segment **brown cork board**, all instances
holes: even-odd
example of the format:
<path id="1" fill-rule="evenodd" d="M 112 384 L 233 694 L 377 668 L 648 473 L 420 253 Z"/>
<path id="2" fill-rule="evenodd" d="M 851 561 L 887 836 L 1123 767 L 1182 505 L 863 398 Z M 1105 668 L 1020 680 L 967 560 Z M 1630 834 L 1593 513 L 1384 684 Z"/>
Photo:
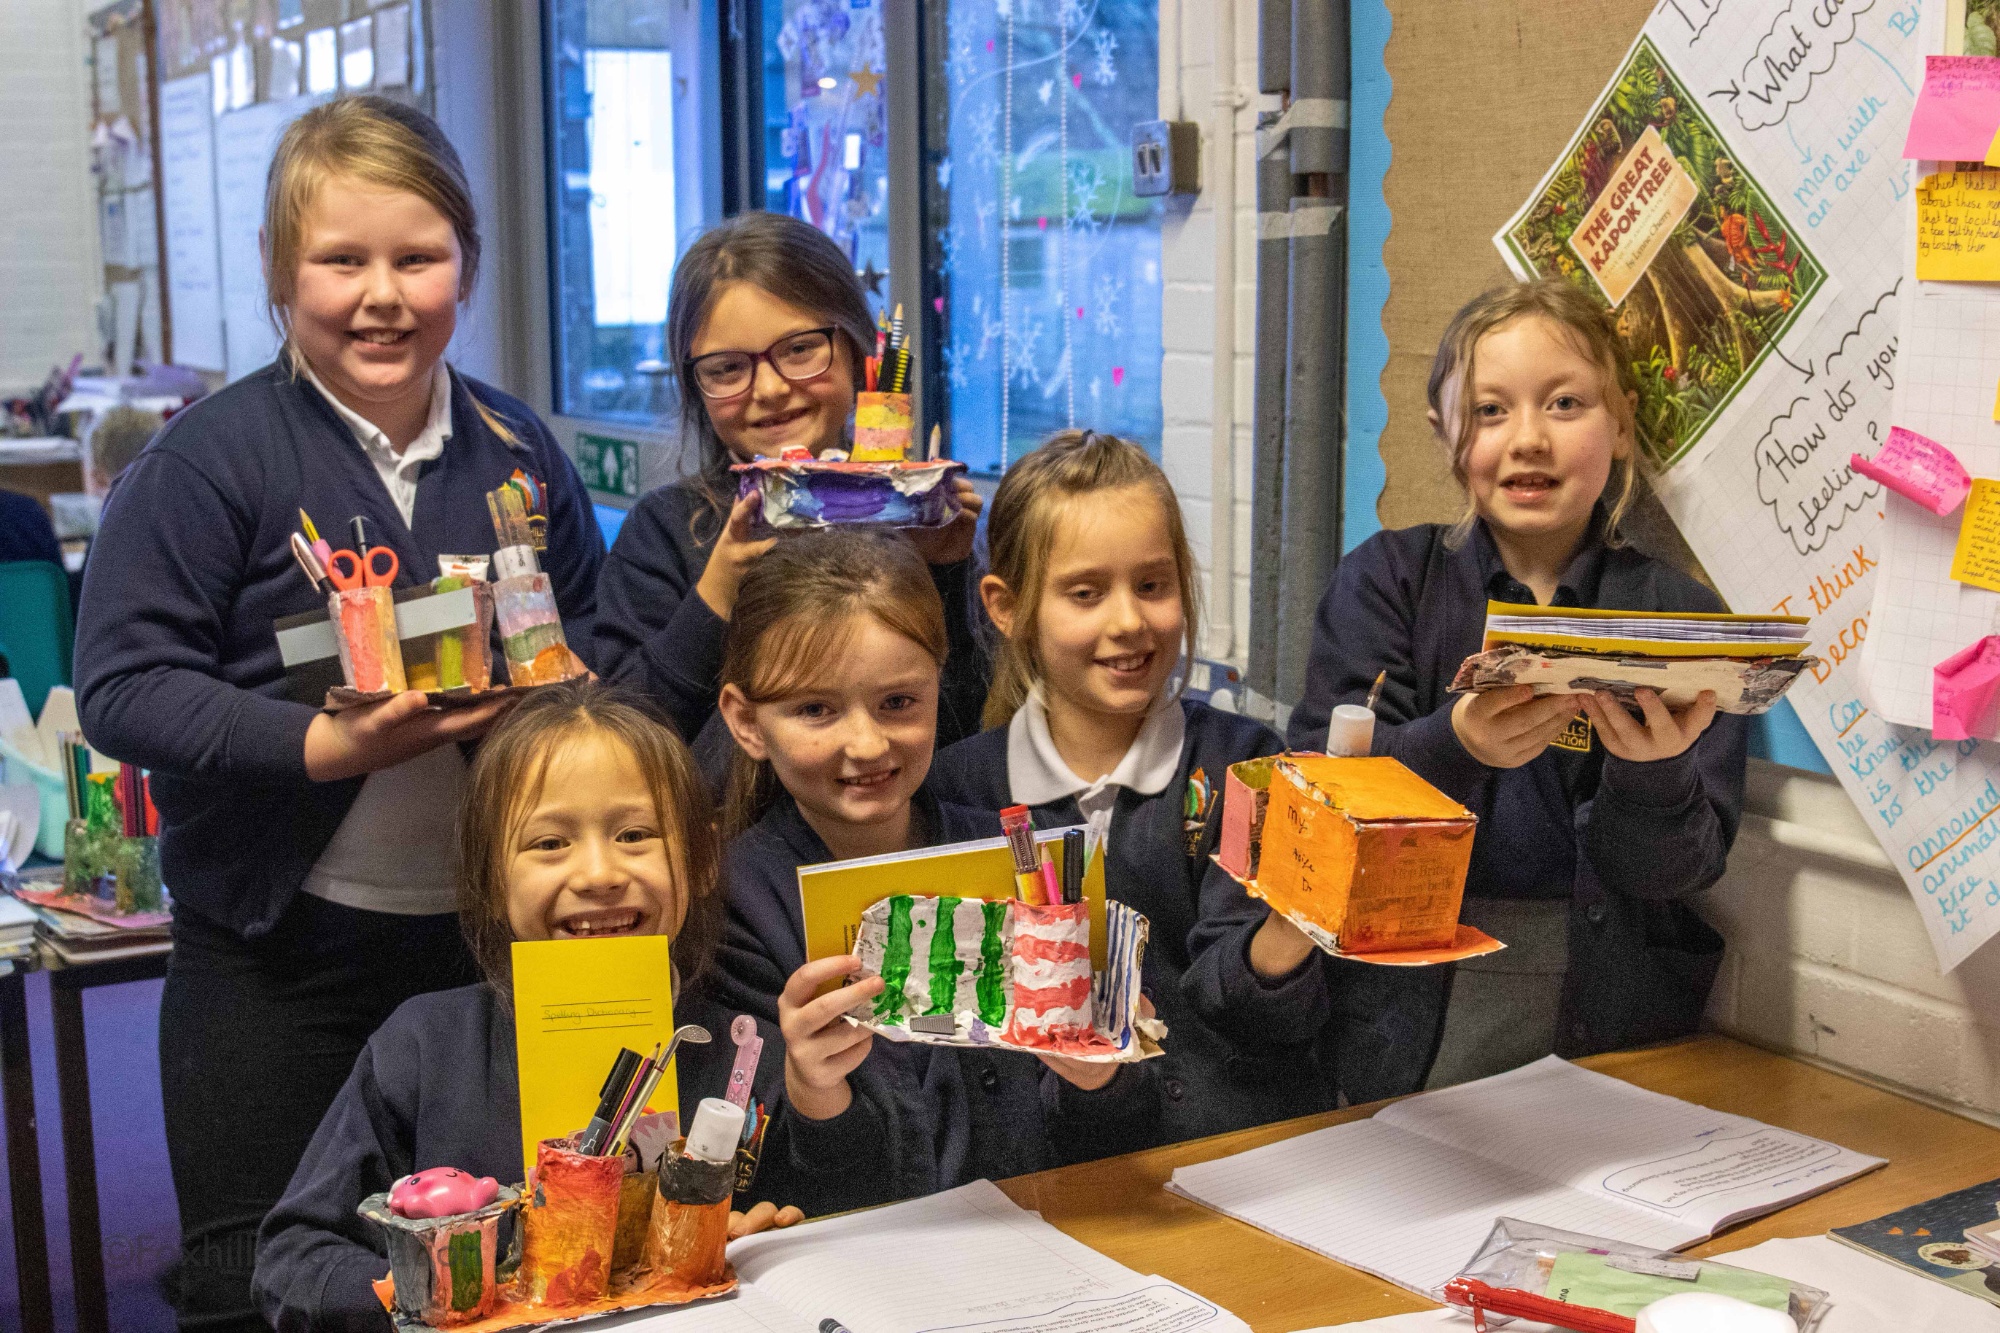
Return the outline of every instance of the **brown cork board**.
<path id="1" fill-rule="evenodd" d="M 1652 0 L 1388 0 L 1393 24 L 1384 59 L 1394 87 L 1384 121 L 1393 154 L 1383 187 L 1392 220 L 1383 255 L 1391 285 L 1382 318 L 1390 353 L 1380 380 L 1389 415 L 1379 443 L 1387 475 L 1377 514 L 1385 527 L 1454 520 L 1464 501 L 1426 419 L 1425 386 L 1436 341 L 1453 312 L 1472 296 L 1509 275 L 1490 239 L 1554 163 L 1654 7 Z M 1650 497 L 1629 526 L 1635 543 L 1691 568 L 1694 562 L 1664 514 Z"/>

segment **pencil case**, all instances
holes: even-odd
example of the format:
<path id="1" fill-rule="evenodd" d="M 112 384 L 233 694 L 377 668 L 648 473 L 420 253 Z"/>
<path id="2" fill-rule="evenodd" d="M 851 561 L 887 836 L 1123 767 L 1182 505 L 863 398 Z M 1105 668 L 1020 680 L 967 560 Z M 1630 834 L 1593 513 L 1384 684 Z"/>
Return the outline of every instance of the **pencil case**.
<path id="1" fill-rule="evenodd" d="M 912 395 L 905 393 L 863 392 L 856 395 L 855 428 L 850 460 L 856 462 L 900 461 L 909 455 L 914 429 L 914 408 Z"/>
<path id="2" fill-rule="evenodd" d="M 961 512 L 952 480 L 966 465 L 956 461 L 826 461 L 811 459 L 762 458 L 731 467 L 738 477 L 738 496 L 760 496 L 756 527 L 762 532 L 795 531 L 845 524 L 872 524 L 902 528 L 945 527 Z"/>
<path id="3" fill-rule="evenodd" d="M 548 574 L 537 572 L 502 579 L 491 586 L 510 683 L 517 687 L 559 682 L 572 676 L 571 660 Z"/>
<path id="4" fill-rule="evenodd" d="M 1693 1291 L 1722 1295 L 1786 1314 L 1800 1333 L 1813 1329 L 1829 1309 L 1829 1293 L 1772 1275 L 1503 1217 L 1466 1267 L 1434 1294 L 1441 1302 L 1474 1314 L 1475 1321 L 1500 1326 L 1519 1316 L 1588 1333 L 1632 1333 L 1638 1312 L 1656 1301 Z"/>
<path id="5" fill-rule="evenodd" d="M 587 1156 L 570 1149 L 564 1140 L 545 1140 L 538 1144 L 536 1169 L 529 1183 L 529 1198 L 522 1210 L 523 1248 L 519 1281 L 521 1298 L 534 1305 L 570 1307 L 602 1299 L 608 1294 L 626 1160 L 624 1156 Z"/>
<path id="6" fill-rule="evenodd" d="M 356 1212 L 381 1228 L 387 1243 L 396 1315 L 438 1329 L 473 1323 L 493 1313 L 499 1301 L 500 1288 L 519 1237 L 514 1222 L 521 1194 L 517 1188 L 502 1186 L 497 1200 L 476 1210 L 437 1218 L 404 1218 L 391 1210 L 388 1191 L 364 1198 Z"/>

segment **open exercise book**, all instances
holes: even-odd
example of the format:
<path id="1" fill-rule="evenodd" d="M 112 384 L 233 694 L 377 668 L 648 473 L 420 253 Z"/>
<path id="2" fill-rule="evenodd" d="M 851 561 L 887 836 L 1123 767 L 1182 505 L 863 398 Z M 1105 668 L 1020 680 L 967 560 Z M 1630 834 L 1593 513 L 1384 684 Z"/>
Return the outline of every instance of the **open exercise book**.
<path id="1" fill-rule="evenodd" d="M 830 1218 L 737 1241 L 728 1248 L 741 1285 L 733 1296 L 615 1325 L 623 1333 L 816 1333 L 829 1318 L 858 1333 L 1169 1333 L 1249 1333 L 1231 1313 L 1163 1278 L 1144 1276 L 1098 1253 L 1020 1208 L 988 1181 L 978 1181 L 954 1190 L 891 1206 Z"/>
<path id="2" fill-rule="evenodd" d="M 1551 1057 L 1502 1075 L 1405 1099 L 1364 1120 L 1322 1129 L 1244 1153 L 1176 1170 L 1167 1188 L 1255 1227 L 1428 1296 L 1471 1259 L 1500 1215 L 1667 1250 L 1694 1244 L 1733 1222 L 1766 1213 L 1882 1165 L 1883 1159 L 1642 1089 Z"/>

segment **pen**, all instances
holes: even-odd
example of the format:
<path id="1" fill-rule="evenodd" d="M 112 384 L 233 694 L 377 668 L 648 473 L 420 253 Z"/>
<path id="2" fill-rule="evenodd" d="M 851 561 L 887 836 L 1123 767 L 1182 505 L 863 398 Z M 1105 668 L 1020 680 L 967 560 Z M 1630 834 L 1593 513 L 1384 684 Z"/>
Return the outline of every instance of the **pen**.
<path id="1" fill-rule="evenodd" d="M 1041 849 L 1040 867 L 1042 878 L 1043 895 L 1046 903 L 1052 905 L 1066 902 L 1050 850 L 1045 844 Z"/>
<path id="2" fill-rule="evenodd" d="M 1081 902 L 1086 856 L 1086 839 L 1082 829 L 1072 828 L 1065 831 L 1063 841 L 1063 903 L 1073 904 Z"/>
<path id="3" fill-rule="evenodd" d="M 324 570 L 315 556 L 305 536 L 295 532 L 290 540 L 292 554 L 311 583 L 316 593 L 326 592 Z"/>
<path id="4" fill-rule="evenodd" d="M 366 524 L 364 516 L 356 515 L 351 521 L 351 530 L 353 538 L 355 553 L 359 559 L 364 570 L 368 569 L 369 546 L 366 535 Z"/>
<path id="5" fill-rule="evenodd" d="M 635 1051 L 622 1047 L 601 1090 L 598 1107 L 590 1122 L 579 1137 L 578 1152 L 594 1157 L 610 1127 L 610 1123 L 642 1059 Z"/>
<path id="6" fill-rule="evenodd" d="M 1386 669 L 1379 672 L 1367 696 L 1365 706 L 1371 713 L 1375 709 L 1386 678 Z"/>
<path id="7" fill-rule="evenodd" d="M 818 1333 L 851 1333 L 841 1322 L 834 1318 L 828 1317 L 821 1320 L 818 1326 Z"/>

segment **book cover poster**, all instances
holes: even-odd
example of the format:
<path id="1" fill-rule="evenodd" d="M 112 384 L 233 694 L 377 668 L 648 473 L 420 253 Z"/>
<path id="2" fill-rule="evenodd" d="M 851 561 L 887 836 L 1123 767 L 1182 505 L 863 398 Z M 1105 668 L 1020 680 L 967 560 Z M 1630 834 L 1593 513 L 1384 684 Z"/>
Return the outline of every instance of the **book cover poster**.
<path id="1" fill-rule="evenodd" d="M 1828 1234 L 1844 1244 L 1885 1257 L 1898 1265 L 2000 1306 L 2000 1265 L 1989 1261 L 1965 1241 L 1965 1229 L 2000 1220 L 2000 1178 L 1923 1202 L 1855 1226 L 1834 1229 Z"/>

